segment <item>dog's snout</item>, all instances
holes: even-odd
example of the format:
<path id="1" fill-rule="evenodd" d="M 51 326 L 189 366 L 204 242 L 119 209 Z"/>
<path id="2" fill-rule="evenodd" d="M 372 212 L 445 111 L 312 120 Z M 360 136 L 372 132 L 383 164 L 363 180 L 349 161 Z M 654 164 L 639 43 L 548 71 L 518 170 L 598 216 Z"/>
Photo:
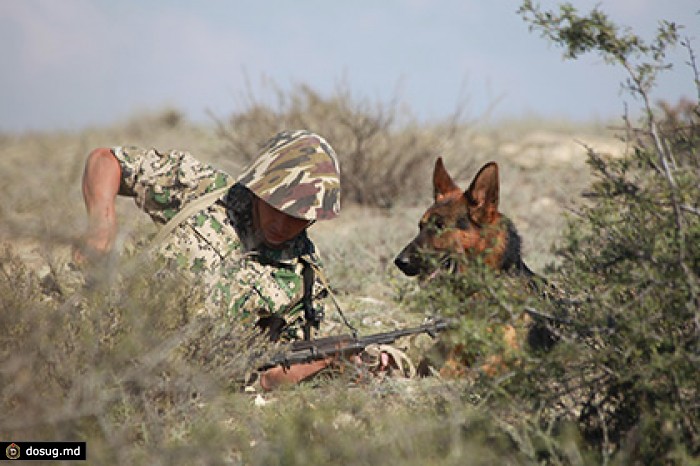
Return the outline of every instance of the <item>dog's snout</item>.
<path id="1" fill-rule="evenodd" d="M 404 251 L 395 258 L 394 263 L 405 275 L 410 276 L 416 276 L 419 272 L 419 268 L 411 258 L 410 255 Z"/>

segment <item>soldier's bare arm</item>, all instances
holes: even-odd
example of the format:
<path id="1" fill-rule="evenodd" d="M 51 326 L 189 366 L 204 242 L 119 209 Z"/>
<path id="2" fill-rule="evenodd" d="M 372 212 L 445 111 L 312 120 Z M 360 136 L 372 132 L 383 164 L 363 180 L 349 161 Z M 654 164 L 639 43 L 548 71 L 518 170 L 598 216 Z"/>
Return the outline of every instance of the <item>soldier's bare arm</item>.
<path id="1" fill-rule="evenodd" d="M 117 229 L 117 222 L 115 208 L 115 199 L 119 190 L 121 175 L 121 167 L 109 148 L 99 148 L 91 152 L 86 162 L 82 183 L 83 196 L 88 216 L 88 227 L 83 239 L 82 250 L 76 250 L 74 258 L 81 263 L 93 255 L 100 256 L 109 252 L 113 245 Z"/>
<path id="2" fill-rule="evenodd" d="M 330 365 L 333 361 L 335 357 L 330 357 L 325 359 L 301 364 L 295 364 L 288 368 L 280 366 L 269 369 L 262 374 L 260 382 L 262 388 L 267 391 L 286 385 L 293 385 L 313 376 Z"/>

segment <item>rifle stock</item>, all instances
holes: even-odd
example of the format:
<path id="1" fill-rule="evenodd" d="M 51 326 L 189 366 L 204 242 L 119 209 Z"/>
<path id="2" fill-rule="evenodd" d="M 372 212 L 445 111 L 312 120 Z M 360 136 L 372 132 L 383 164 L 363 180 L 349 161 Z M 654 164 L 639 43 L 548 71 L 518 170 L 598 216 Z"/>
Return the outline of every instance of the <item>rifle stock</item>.
<path id="1" fill-rule="evenodd" d="M 291 344 L 287 351 L 276 354 L 267 363 L 258 369 L 264 370 L 281 365 L 287 367 L 296 364 L 306 363 L 332 356 L 339 356 L 344 357 L 359 353 L 372 344 L 389 344 L 404 336 L 426 333 L 434 338 L 437 333 L 447 330 L 450 326 L 446 320 L 438 319 L 428 323 L 415 327 L 370 335 L 362 337 L 357 337 L 347 334 L 310 340 L 297 341 Z"/>

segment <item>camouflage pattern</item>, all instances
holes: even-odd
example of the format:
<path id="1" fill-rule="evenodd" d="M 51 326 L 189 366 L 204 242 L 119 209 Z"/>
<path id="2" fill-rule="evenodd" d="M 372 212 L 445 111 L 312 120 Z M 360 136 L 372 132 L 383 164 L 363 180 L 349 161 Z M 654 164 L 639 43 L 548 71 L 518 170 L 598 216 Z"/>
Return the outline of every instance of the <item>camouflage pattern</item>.
<path id="1" fill-rule="evenodd" d="M 324 220 L 336 217 L 340 209 L 340 173 L 337 157 L 331 146 L 320 136 L 305 130 L 281 132 L 266 143 L 260 156 L 241 175 L 237 181 L 273 207 L 293 217 L 308 220 Z"/>
<path id="2" fill-rule="evenodd" d="M 303 319 L 301 300 L 303 296 L 303 260 L 319 263 L 314 247 L 305 231 L 279 249 L 267 248 L 253 228 L 252 211 L 253 194 L 240 184 L 234 184 L 219 200 L 183 221 L 158 250 L 164 257 L 201 284 L 206 297 L 205 308 L 197 312 L 215 316 L 224 316 L 240 319 L 251 324 L 263 317 L 275 315 L 285 318 L 289 325 L 283 337 L 292 338 L 298 337 Z M 179 151 L 160 152 L 154 149 L 143 149 L 135 147 L 118 147 L 111 150 L 123 169 L 119 194 L 134 197 L 136 204 L 158 224 L 166 223 L 191 200 L 226 185 L 232 179 L 229 175 L 199 161 L 187 152 Z M 322 312 L 323 303 L 315 301 L 315 306 Z M 323 286 L 316 282 L 314 292 L 319 292 Z"/>

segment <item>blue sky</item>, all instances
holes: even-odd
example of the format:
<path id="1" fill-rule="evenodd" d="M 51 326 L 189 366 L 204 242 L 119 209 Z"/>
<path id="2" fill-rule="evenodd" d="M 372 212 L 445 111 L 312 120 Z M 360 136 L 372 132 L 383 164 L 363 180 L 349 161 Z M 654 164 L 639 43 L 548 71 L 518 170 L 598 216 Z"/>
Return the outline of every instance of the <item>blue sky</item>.
<path id="1" fill-rule="evenodd" d="M 337 1 L 325 0 L 119 0 L 0 0 L 0 54 L 3 64 L 0 76 L 0 132 L 76 129 L 122 120 L 140 111 L 152 111 L 168 106 L 179 108 L 195 121 L 210 121 L 207 111 L 223 117 L 240 108 L 249 85 L 261 100 L 271 92 L 266 80 L 285 90 L 302 83 L 322 93 L 330 93 L 342 83 L 358 98 L 387 102 L 397 95 L 421 121 L 448 116 L 465 97 L 469 115 L 477 117 L 493 107 L 492 118 L 516 118 L 529 115 L 577 120 L 606 119 L 622 115 L 623 108 L 618 86 L 625 75 L 592 56 L 576 62 L 561 60 L 562 52 L 541 38 L 516 14 L 519 0 L 374 0 Z M 700 55 L 700 2 L 696 0 L 573 0 L 573 4 L 585 12 L 597 4 L 616 21 L 650 35 L 661 17 L 686 25 L 682 35 L 692 38 Z M 673 55 L 677 70 L 661 80 L 656 96 L 671 100 L 694 95 L 691 72 L 684 63 L 688 54 L 681 48 Z M 542 0 L 541 5 L 552 6 L 558 2 Z"/>

